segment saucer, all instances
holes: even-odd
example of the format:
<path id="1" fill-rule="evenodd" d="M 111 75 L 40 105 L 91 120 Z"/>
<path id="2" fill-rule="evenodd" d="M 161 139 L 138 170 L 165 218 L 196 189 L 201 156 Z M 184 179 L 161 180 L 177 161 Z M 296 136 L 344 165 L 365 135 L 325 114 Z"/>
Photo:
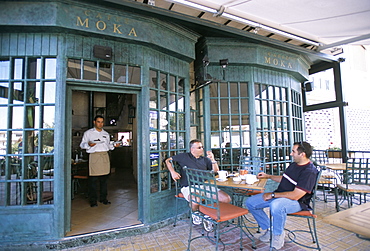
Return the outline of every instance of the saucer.
<path id="1" fill-rule="evenodd" d="M 228 180 L 227 179 L 223 179 L 217 178 L 216 180 L 220 182 L 224 182 Z"/>

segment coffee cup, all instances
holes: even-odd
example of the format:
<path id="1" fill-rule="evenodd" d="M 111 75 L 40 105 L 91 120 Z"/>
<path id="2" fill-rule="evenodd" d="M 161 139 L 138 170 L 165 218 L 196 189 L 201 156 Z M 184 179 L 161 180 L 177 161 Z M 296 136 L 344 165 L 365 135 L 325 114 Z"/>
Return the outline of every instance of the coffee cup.
<path id="1" fill-rule="evenodd" d="M 218 175 L 220 180 L 226 180 L 228 175 L 228 172 L 226 171 L 220 170 L 222 171 L 218 171 Z"/>
<path id="2" fill-rule="evenodd" d="M 246 174 L 246 182 L 247 184 L 251 184 L 255 183 L 258 179 L 257 179 L 256 175 L 250 174 Z"/>

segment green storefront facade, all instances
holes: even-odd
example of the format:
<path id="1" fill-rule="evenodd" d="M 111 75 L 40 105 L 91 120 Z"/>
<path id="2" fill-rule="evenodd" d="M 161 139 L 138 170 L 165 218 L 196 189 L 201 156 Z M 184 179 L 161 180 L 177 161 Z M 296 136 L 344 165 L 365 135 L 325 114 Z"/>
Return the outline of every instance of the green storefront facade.
<path id="1" fill-rule="evenodd" d="M 169 18 L 158 18 L 160 11 L 152 12 L 143 5 L 139 3 L 140 12 L 129 4 L 127 6 L 104 1 L 1 1 L 0 20 L 0 106 L 1 118 L 0 131 L 5 139 L 1 153 L 0 242 L 13 243 L 20 241 L 53 241 L 63 239 L 71 228 L 71 160 L 73 156 L 72 96 L 75 91 L 89 92 L 120 93 L 133 97 L 132 104 L 135 108 L 135 115 L 131 117 L 134 159 L 133 164 L 138 186 L 138 203 L 139 219 L 143 224 L 146 231 L 168 224 L 174 215 L 174 186 L 163 163 L 164 158 L 187 150 L 187 142 L 196 137 L 203 141 L 206 149 L 213 150 L 222 169 L 237 169 L 239 156 L 251 155 L 264 157 L 272 173 L 281 171 L 290 161 L 288 152 L 293 142 L 304 139 L 303 102 L 302 83 L 308 80 L 310 71 L 319 71 L 338 64 L 334 60 L 312 51 L 292 46 L 284 46 L 280 43 L 253 35 L 243 36 L 232 30 L 217 30 L 214 36 L 203 35 L 200 29 L 189 29 L 191 21 L 171 22 Z M 23 150 L 14 149 L 15 134 L 23 139 Z M 228 63 L 225 67 L 220 66 L 221 59 L 227 59 Z M 89 109 L 90 121 L 96 110 Z M 46 175 L 51 168 L 54 175 Z"/>

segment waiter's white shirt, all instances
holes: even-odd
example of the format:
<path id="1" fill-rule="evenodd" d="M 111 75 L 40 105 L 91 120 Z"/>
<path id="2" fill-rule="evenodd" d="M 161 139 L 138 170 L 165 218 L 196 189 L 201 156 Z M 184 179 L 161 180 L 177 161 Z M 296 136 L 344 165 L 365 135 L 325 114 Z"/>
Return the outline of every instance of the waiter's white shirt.
<path id="1" fill-rule="evenodd" d="M 86 152 L 89 153 L 102 152 L 106 152 L 114 149 L 113 141 L 111 144 L 110 141 L 110 137 L 108 133 L 103 129 L 99 132 L 95 127 L 86 131 L 83 136 L 80 146 L 82 149 L 86 149 Z M 92 147 L 89 146 L 89 142 L 97 143 L 96 144 L 96 145 Z"/>

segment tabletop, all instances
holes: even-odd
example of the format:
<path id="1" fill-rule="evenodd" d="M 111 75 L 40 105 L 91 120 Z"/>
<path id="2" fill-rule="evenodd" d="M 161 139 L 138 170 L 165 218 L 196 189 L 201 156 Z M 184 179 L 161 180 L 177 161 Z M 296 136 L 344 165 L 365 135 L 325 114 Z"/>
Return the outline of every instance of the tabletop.
<path id="1" fill-rule="evenodd" d="M 365 203 L 365 204 L 353 207 L 349 209 L 342 211 L 336 213 L 323 218 L 324 222 L 346 229 L 350 231 L 366 237 L 370 238 L 370 203 Z"/>
<path id="2" fill-rule="evenodd" d="M 216 181 L 217 186 L 222 187 L 226 187 L 243 189 L 258 190 L 264 190 L 268 179 L 260 179 L 254 183 L 252 184 L 247 184 L 246 185 L 245 180 L 239 181 L 233 181 L 233 179 L 231 178 L 229 178 L 225 181 Z"/>
<path id="3" fill-rule="evenodd" d="M 332 163 L 328 163 L 324 165 L 326 166 L 326 167 L 332 170 L 346 170 L 346 163 L 338 163 L 330 164 Z"/>

